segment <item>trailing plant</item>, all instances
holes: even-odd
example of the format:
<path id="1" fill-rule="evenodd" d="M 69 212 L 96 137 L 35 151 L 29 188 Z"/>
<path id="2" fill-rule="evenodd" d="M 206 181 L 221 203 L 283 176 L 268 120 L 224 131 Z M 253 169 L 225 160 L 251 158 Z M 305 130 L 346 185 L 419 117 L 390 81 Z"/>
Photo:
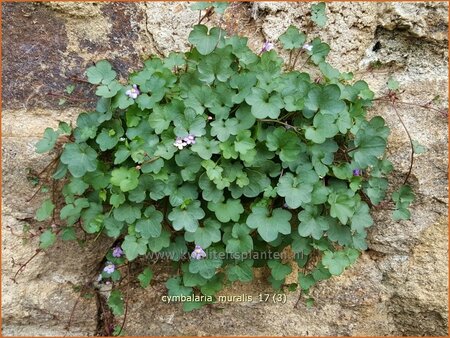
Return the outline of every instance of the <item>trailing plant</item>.
<path id="1" fill-rule="evenodd" d="M 311 39 L 292 25 L 279 38 L 279 45 L 289 52 L 289 63 L 285 63 L 273 48 L 274 43 L 266 42 L 259 53 L 254 53 L 247 45 L 247 38 L 228 35 L 222 28 L 197 24 L 188 37 L 193 48 L 184 53 L 172 52 L 167 58 L 150 57 L 139 71 L 132 73 L 126 81 L 119 81 L 109 61 L 100 61 L 86 71 L 87 81 L 96 87 L 97 109 L 79 114 L 74 128 L 63 121 L 57 130 L 46 128 L 43 139 L 36 144 L 37 153 L 56 152 L 56 157 L 49 168 L 54 171 L 51 179 L 61 182 L 62 203 L 58 202 L 58 191 L 37 210 L 36 219 L 52 225 L 40 235 L 40 249 L 47 249 L 58 239 L 76 241 L 81 231 L 96 236 L 104 234 L 115 239 L 99 279 L 111 281 L 113 286 L 123 277 L 120 267 L 141 257 L 167 258 L 175 262 L 178 273 L 165 282 L 170 297 L 180 296 L 185 310 L 191 310 L 215 301 L 216 294 L 226 285 L 235 281 L 250 282 L 253 278 L 253 268 L 266 266 L 271 272 L 268 280 L 276 290 L 292 290 L 298 286 L 305 294 L 317 282 L 343 273 L 366 248 L 367 228 L 374 224 L 369 209 L 387 199 L 388 175 L 394 168 L 385 156 L 389 129 L 382 117 L 366 118 L 367 110 L 374 104 L 374 95 L 365 81 L 354 81 L 352 73 L 341 73 L 326 61 L 330 46 L 318 38 Z M 391 196 L 396 204 L 394 219 L 409 219 L 408 208 L 414 197 L 409 186 L 403 186 Z M 107 301 L 114 315 L 124 314 L 124 299 L 116 287 Z M 287 285 L 285 279 L 292 271 L 291 263 L 282 256 L 290 251 L 300 270 L 297 283 Z M 296 67 L 297 60 L 302 59 L 317 68 L 320 75 L 316 78 Z M 137 278 L 142 287 L 148 286 L 154 276 L 148 265 Z M 313 19 L 324 25 L 324 6 L 315 6 Z M 273 253 L 270 257 L 260 258 L 267 252 Z"/>

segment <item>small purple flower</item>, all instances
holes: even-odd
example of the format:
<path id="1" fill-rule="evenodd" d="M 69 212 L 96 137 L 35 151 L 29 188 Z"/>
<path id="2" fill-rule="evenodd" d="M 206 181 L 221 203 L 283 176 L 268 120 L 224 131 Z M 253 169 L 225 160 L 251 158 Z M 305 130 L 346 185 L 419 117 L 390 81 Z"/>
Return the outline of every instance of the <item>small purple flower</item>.
<path id="1" fill-rule="evenodd" d="M 115 270 L 115 265 L 113 263 L 109 262 L 108 261 L 106 265 L 103 270 L 103 271 L 109 274 L 112 274 Z"/>
<path id="2" fill-rule="evenodd" d="M 361 170 L 359 169 L 353 169 L 353 176 L 360 176 L 361 174 Z"/>
<path id="3" fill-rule="evenodd" d="M 187 144 L 183 139 L 184 138 L 178 137 L 177 137 L 176 141 L 172 144 L 175 146 L 180 150 L 184 148 Z"/>
<path id="4" fill-rule="evenodd" d="M 129 97 L 133 99 L 136 99 L 140 93 L 139 89 L 138 89 L 136 84 L 133 84 L 131 89 L 127 90 L 125 94 Z"/>
<path id="5" fill-rule="evenodd" d="M 183 138 L 183 141 L 188 145 L 196 144 L 195 143 L 195 136 L 191 134 L 189 134 L 189 135 Z"/>
<path id="6" fill-rule="evenodd" d="M 204 250 L 198 245 L 196 245 L 194 250 L 191 255 L 191 258 L 199 260 L 199 259 L 207 257 L 206 256 L 206 254 Z"/>
<path id="7" fill-rule="evenodd" d="M 262 48 L 261 53 L 269 51 L 273 49 L 274 48 L 274 44 L 273 43 L 269 41 L 265 41 Z"/>
<path id="8" fill-rule="evenodd" d="M 301 47 L 304 49 L 310 52 L 312 51 L 313 47 L 313 46 L 307 43 L 306 43 Z"/>
<path id="9" fill-rule="evenodd" d="M 123 251 L 120 247 L 116 247 L 113 249 L 112 256 L 118 258 L 122 256 L 123 255 Z"/>

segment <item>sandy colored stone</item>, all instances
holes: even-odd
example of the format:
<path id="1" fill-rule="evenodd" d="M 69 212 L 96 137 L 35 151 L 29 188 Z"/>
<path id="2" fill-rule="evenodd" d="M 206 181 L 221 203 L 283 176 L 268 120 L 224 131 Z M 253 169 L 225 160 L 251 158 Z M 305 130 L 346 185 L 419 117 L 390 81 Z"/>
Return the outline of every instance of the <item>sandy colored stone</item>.
<path id="1" fill-rule="evenodd" d="M 120 3 L 8 3 L 2 5 L 3 51 L 2 178 L 3 188 L 2 211 L 2 310 L 4 335 L 94 335 L 101 323 L 97 301 L 83 299 L 78 306 L 69 332 L 65 328 L 74 304 L 80 295 L 73 288 L 86 283 L 96 275 L 111 241 L 101 238 L 84 246 L 62 243 L 36 258 L 17 279 L 18 285 L 11 280 L 20 263 L 25 262 L 36 250 L 37 238 L 21 243 L 23 224 L 39 225 L 31 219 L 45 194 L 26 202 L 35 189 L 27 177 L 30 168 L 37 173 L 44 168 L 52 156 L 34 154 L 34 145 L 47 126 L 56 127 L 59 120 L 75 121 L 78 114 L 93 107 L 95 96 L 88 86 L 72 78 L 83 78 L 86 67 L 101 59 L 108 59 L 118 71 L 121 80 L 128 72 L 138 69 L 149 54 L 166 55 L 172 50 L 184 51 L 190 48 L 187 39 L 191 26 L 198 21 L 198 13 L 190 11 L 188 2 Z M 163 282 L 172 274 L 171 267 L 158 265 L 154 268 L 159 272 L 148 289 L 130 287 L 129 314 L 125 331 L 129 335 L 299 335 L 447 335 L 448 271 L 447 187 L 448 147 L 447 118 L 443 113 L 400 104 L 398 111 L 413 138 L 428 148 L 428 152 L 416 156 L 409 182 L 417 195 L 410 221 L 393 222 L 387 210 L 374 210 L 375 225 L 369 230 L 369 248 L 352 268 L 339 277 L 321 283 L 311 292 L 316 301 L 314 307 L 307 309 L 303 302 L 295 309 L 298 292 L 287 294 L 287 304 L 264 303 L 259 301 L 218 304 L 185 314 L 179 305 L 162 303 L 161 297 L 167 293 Z M 319 36 L 331 46 L 329 62 L 340 70 L 353 71 L 356 77 L 367 81 L 378 97 L 386 94 L 386 82 L 390 76 L 396 77 L 404 91 L 401 101 L 424 104 L 439 95 L 438 107 L 447 108 L 448 70 L 448 6 L 446 2 L 423 3 L 331 3 L 327 5 L 328 24 L 323 30 L 307 28 L 310 15 L 308 3 L 261 2 L 232 4 L 221 21 L 215 16 L 206 25 L 222 24 L 228 34 L 238 33 L 249 37 L 249 47 L 258 52 L 265 40 L 276 40 L 291 23 L 308 32 L 309 36 Z M 409 142 L 393 108 L 377 101 L 368 115 L 382 115 L 391 129 L 388 153 L 397 170 L 391 175 L 392 189 L 403 181 L 409 166 Z M 274 293 L 266 281 L 267 271 L 257 271 L 254 283 L 228 285 L 220 294 L 232 296 L 246 294 L 258 299 L 258 293 Z M 66 86 L 76 82 L 75 97 L 89 101 L 73 101 L 61 106 L 52 94 L 63 94 Z M 295 270 L 289 280 L 295 280 Z M 379 68 L 370 70 L 375 63 Z"/>

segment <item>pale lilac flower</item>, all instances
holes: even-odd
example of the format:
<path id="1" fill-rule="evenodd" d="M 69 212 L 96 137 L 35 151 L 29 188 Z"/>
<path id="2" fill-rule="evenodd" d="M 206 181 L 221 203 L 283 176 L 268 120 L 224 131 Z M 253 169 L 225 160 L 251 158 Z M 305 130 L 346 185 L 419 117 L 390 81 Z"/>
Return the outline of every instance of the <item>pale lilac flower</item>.
<path id="1" fill-rule="evenodd" d="M 361 170 L 359 169 L 353 169 L 353 176 L 360 176 L 361 174 Z"/>
<path id="2" fill-rule="evenodd" d="M 293 209 L 294 208 L 290 208 L 287 203 L 284 203 L 283 206 L 283 208 L 289 209 Z"/>
<path id="3" fill-rule="evenodd" d="M 195 143 L 195 136 L 191 134 L 189 134 L 189 135 L 183 138 L 183 141 L 188 145 L 196 144 Z"/>
<path id="4" fill-rule="evenodd" d="M 112 274 L 115 270 L 115 265 L 113 263 L 109 262 L 108 261 L 106 265 L 103 270 L 103 271 L 109 274 Z"/>
<path id="5" fill-rule="evenodd" d="M 120 247 L 116 247 L 113 249 L 112 256 L 118 258 L 122 256 L 123 255 L 123 251 Z"/>
<path id="6" fill-rule="evenodd" d="M 193 259 L 197 259 L 198 260 L 206 257 L 206 254 L 204 250 L 198 245 L 196 245 L 194 250 L 191 255 L 192 260 Z"/>
<path id="7" fill-rule="evenodd" d="M 262 52 L 266 52 L 272 50 L 274 48 L 274 44 L 272 42 L 268 41 L 267 41 L 265 42 L 264 42 L 261 52 L 262 54 Z"/>
<path id="8" fill-rule="evenodd" d="M 132 88 L 126 91 L 126 95 L 131 98 L 134 99 L 136 99 L 140 93 L 139 89 L 138 89 L 136 84 L 133 84 Z"/>
<path id="9" fill-rule="evenodd" d="M 184 148 L 187 144 L 183 139 L 184 138 L 178 137 L 177 137 L 176 141 L 172 144 L 175 146 L 180 150 Z"/>
<path id="10" fill-rule="evenodd" d="M 313 47 L 313 46 L 307 43 L 305 43 L 302 48 L 310 52 L 312 51 Z"/>
<path id="11" fill-rule="evenodd" d="M 207 117 L 208 121 L 214 120 L 213 119 L 213 117 L 211 116 L 209 116 Z"/>

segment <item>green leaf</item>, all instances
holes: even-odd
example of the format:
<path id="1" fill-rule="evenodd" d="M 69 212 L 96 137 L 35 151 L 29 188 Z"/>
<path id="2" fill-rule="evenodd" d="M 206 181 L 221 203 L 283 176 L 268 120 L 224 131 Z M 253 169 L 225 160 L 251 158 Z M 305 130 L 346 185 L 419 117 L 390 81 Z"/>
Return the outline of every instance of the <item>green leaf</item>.
<path id="1" fill-rule="evenodd" d="M 61 237 L 63 241 L 67 241 L 76 240 L 77 238 L 76 232 L 73 226 L 66 226 L 68 227 L 64 227 L 61 234 Z"/>
<path id="2" fill-rule="evenodd" d="M 223 15 L 226 9 L 228 8 L 229 4 L 228 2 L 212 2 L 212 4 L 214 7 L 216 13 Z"/>
<path id="3" fill-rule="evenodd" d="M 213 122 L 210 123 L 211 127 L 211 136 L 217 136 L 217 137 L 219 141 L 224 142 L 231 136 L 229 135 L 237 135 L 238 131 L 238 126 L 239 122 L 236 118 L 231 118 L 224 121 L 225 120 L 217 120 Z"/>
<path id="4" fill-rule="evenodd" d="M 354 249 L 345 249 L 347 250 L 336 251 L 338 252 L 325 251 L 324 255 L 322 259 L 322 264 L 327 268 L 332 275 L 339 275 L 343 273 L 344 269 L 351 265 L 355 260 L 358 256 L 358 251 Z"/>
<path id="5" fill-rule="evenodd" d="M 147 239 L 151 237 L 158 238 L 161 234 L 162 225 L 161 224 L 163 220 L 163 215 L 160 211 L 156 210 L 154 206 L 148 206 L 144 213 L 145 218 L 142 218 L 137 221 L 135 227 L 136 232 L 140 233 L 143 238 Z"/>
<path id="6" fill-rule="evenodd" d="M 82 195 L 86 190 L 89 186 L 88 184 L 84 182 L 81 178 L 72 178 L 69 184 L 67 185 L 66 186 L 71 194 L 76 195 Z"/>
<path id="7" fill-rule="evenodd" d="M 399 89 L 399 82 L 397 81 L 392 77 L 391 76 L 388 80 L 387 85 L 388 89 L 392 91 L 395 91 Z"/>
<path id="8" fill-rule="evenodd" d="M 234 143 L 234 147 L 235 151 L 239 153 L 240 155 L 245 156 L 249 154 L 255 147 L 255 142 L 252 138 L 251 135 L 251 131 L 247 130 L 243 130 L 238 132 L 236 139 Z"/>
<path id="9" fill-rule="evenodd" d="M 65 146 L 61 156 L 61 162 L 67 165 L 70 172 L 74 177 L 80 177 L 84 176 L 88 172 L 92 172 L 96 170 L 98 164 L 97 155 L 96 151 L 86 144 L 69 143 L 65 145 Z"/>
<path id="10" fill-rule="evenodd" d="M 101 60 L 94 65 L 96 66 L 92 66 L 87 69 L 86 74 L 90 83 L 95 84 L 109 84 L 113 80 L 114 80 L 117 74 L 112 68 L 111 64 L 105 60 Z"/>
<path id="11" fill-rule="evenodd" d="M 321 42 L 320 38 L 316 38 L 312 41 L 312 45 L 313 47 L 311 53 L 311 59 L 316 65 L 324 61 L 326 57 L 330 51 L 330 48 L 328 44 Z"/>
<path id="12" fill-rule="evenodd" d="M 284 197 L 287 204 L 289 208 L 296 209 L 302 206 L 311 201 L 311 193 L 313 190 L 313 185 L 306 182 L 300 178 L 294 177 L 294 175 L 290 173 L 285 173 L 279 180 L 277 187 L 277 191 L 278 195 Z"/>
<path id="13" fill-rule="evenodd" d="M 234 72 L 232 68 L 231 70 L 232 58 L 222 57 L 224 56 L 217 53 L 213 53 L 202 59 L 198 66 L 199 78 L 200 80 L 209 84 L 213 83 L 215 79 L 216 80 L 222 82 L 226 82 Z M 231 55 L 231 47 L 228 47 L 230 52 Z"/>
<path id="14" fill-rule="evenodd" d="M 410 218 L 410 212 L 408 208 L 413 201 L 414 203 L 415 197 L 410 186 L 406 185 L 402 185 L 399 190 L 395 191 L 392 195 L 392 199 L 396 204 L 396 209 L 393 214 L 393 219 L 396 220 L 402 220 L 400 219 L 406 220 Z"/>
<path id="15" fill-rule="evenodd" d="M 332 219 L 330 217 L 321 215 L 319 207 L 313 206 L 305 206 L 305 210 L 302 211 L 298 214 L 298 218 L 300 222 L 298 229 L 300 236 L 305 237 L 311 236 L 313 238 L 318 240 L 323 237 L 323 232 L 329 229 L 330 224 L 332 223 Z"/>
<path id="16" fill-rule="evenodd" d="M 204 10 L 212 6 L 212 3 L 210 2 L 204 2 L 198 1 L 200 2 L 195 2 L 190 6 L 191 10 Z"/>
<path id="17" fill-rule="evenodd" d="M 365 228 L 369 227 L 373 224 L 373 220 L 370 214 L 368 205 L 364 202 L 360 201 L 357 206 L 354 214 L 351 219 L 350 225 L 352 230 L 357 232 L 359 233 L 363 233 L 365 232 Z"/>
<path id="18" fill-rule="evenodd" d="M 92 138 L 95 138 L 97 134 L 97 129 L 101 122 L 99 122 L 99 113 L 81 113 L 78 117 L 76 122 L 77 126 L 74 130 L 74 135 L 77 142 L 80 143 Z"/>
<path id="19" fill-rule="evenodd" d="M 203 116 L 199 116 L 193 109 L 186 109 L 182 116 L 177 116 L 174 121 L 175 128 L 174 131 L 176 136 L 184 137 L 189 134 L 194 135 L 197 137 L 201 136 L 205 134 L 205 130 L 206 122 Z"/>
<path id="20" fill-rule="evenodd" d="M 378 162 L 378 157 L 383 156 L 386 146 L 386 141 L 389 134 L 389 128 L 385 127 L 385 122 L 383 118 L 377 116 L 368 121 L 364 121 L 356 134 L 354 142 L 355 150 L 350 153 L 359 168 L 366 168 L 370 165 L 376 165 Z"/>
<path id="21" fill-rule="evenodd" d="M 283 128 L 277 128 L 267 135 L 266 145 L 269 150 L 277 152 L 282 162 L 292 162 L 297 160 L 300 154 L 303 149 L 303 147 L 297 135 L 294 133 Z"/>
<path id="22" fill-rule="evenodd" d="M 193 44 L 201 55 L 207 55 L 211 53 L 215 49 L 219 42 L 219 40 L 225 36 L 225 33 L 218 28 L 214 27 L 208 33 L 208 28 L 203 25 L 195 25 L 188 38 L 189 42 Z"/>
<path id="23" fill-rule="evenodd" d="M 177 236 L 174 241 L 171 241 L 169 245 L 161 250 L 161 253 L 166 256 L 165 257 L 169 258 L 173 261 L 175 262 L 183 260 L 187 255 L 188 251 L 188 250 L 185 239 L 181 236 Z"/>
<path id="24" fill-rule="evenodd" d="M 143 272 L 138 275 L 138 279 L 142 288 L 146 288 L 150 283 L 153 277 L 153 273 L 151 269 L 148 267 L 146 267 L 143 271 Z"/>
<path id="25" fill-rule="evenodd" d="M 297 27 L 291 25 L 287 30 L 287 31 L 280 36 L 279 39 L 285 49 L 290 50 L 302 47 L 306 40 L 306 36 L 304 33 L 300 33 Z"/>
<path id="26" fill-rule="evenodd" d="M 339 219 L 342 224 L 347 224 L 348 220 L 352 217 L 355 212 L 356 200 L 354 197 L 354 193 L 350 190 L 345 193 L 338 193 L 334 192 L 329 195 L 328 202 L 330 205 L 330 215 L 335 218 Z"/>
<path id="27" fill-rule="evenodd" d="M 269 118 L 273 119 L 277 119 L 279 117 L 281 109 L 284 105 L 283 101 L 279 93 L 269 93 L 263 89 L 254 87 L 251 91 L 251 94 L 245 98 L 246 103 L 251 106 L 251 112 L 253 116 L 259 119 Z"/>
<path id="28" fill-rule="evenodd" d="M 207 279 L 211 279 L 215 274 L 217 269 L 222 265 L 222 260 L 220 259 L 209 258 L 206 258 L 202 259 L 195 259 L 190 261 L 189 264 L 189 270 L 190 272 L 195 274 L 196 273 L 200 274 L 203 278 Z"/>
<path id="29" fill-rule="evenodd" d="M 236 223 L 232 229 L 232 238 L 229 238 L 226 245 L 226 253 L 246 253 L 250 252 L 253 248 L 253 239 L 249 234 L 251 230 L 248 226 L 244 224 L 240 224 Z"/>
<path id="30" fill-rule="evenodd" d="M 244 209 L 240 201 L 240 200 L 229 199 L 224 202 L 220 202 L 216 203 L 210 202 L 208 204 L 208 209 L 214 212 L 218 220 L 223 223 L 226 223 L 230 221 L 238 222 L 241 214 L 244 212 Z"/>
<path id="31" fill-rule="evenodd" d="M 205 213 L 200 205 L 200 201 L 194 201 L 183 208 L 179 207 L 173 208 L 171 212 L 168 215 L 168 219 L 172 222 L 173 228 L 177 231 L 184 229 L 190 232 L 195 232 L 199 225 L 198 219 L 199 220 L 205 217 Z"/>
<path id="32" fill-rule="evenodd" d="M 335 136 L 339 131 L 338 127 L 335 123 L 336 118 L 332 115 L 318 113 L 315 116 L 313 122 L 313 127 L 307 127 L 305 133 L 305 137 L 309 140 L 313 141 L 314 143 L 319 144 L 324 143 L 327 138 L 331 138 Z"/>
<path id="33" fill-rule="evenodd" d="M 267 263 L 268 267 L 271 269 L 271 273 L 272 277 L 276 280 L 284 280 L 288 274 L 289 275 L 292 271 L 292 269 L 289 263 L 283 265 L 280 261 L 276 260 L 269 260 Z"/>
<path id="34" fill-rule="evenodd" d="M 229 83 L 231 87 L 238 90 L 236 94 L 232 98 L 233 103 L 239 104 L 243 102 L 247 96 L 251 93 L 251 89 L 253 88 L 257 81 L 255 73 L 236 73 L 231 76 Z M 244 106 L 248 108 L 247 104 Z M 238 111 L 243 107 L 241 107 Z"/>
<path id="35" fill-rule="evenodd" d="M 107 303 L 111 310 L 114 316 L 119 316 L 123 315 L 124 311 L 124 302 L 122 294 L 119 290 L 113 290 L 110 295 Z"/>
<path id="36" fill-rule="evenodd" d="M 195 144 L 191 146 L 191 150 L 199 155 L 201 158 L 206 160 L 211 158 L 213 154 L 218 154 L 220 151 L 219 146 L 219 142 L 215 140 L 209 140 L 206 138 L 199 138 L 201 139 L 197 139 Z"/>
<path id="37" fill-rule="evenodd" d="M 96 91 L 96 95 L 105 98 L 111 98 L 115 96 L 122 88 L 122 86 L 118 81 L 114 80 L 113 81 L 107 84 L 99 86 Z"/>
<path id="38" fill-rule="evenodd" d="M 104 219 L 104 224 L 105 230 L 108 236 L 113 238 L 117 238 L 121 233 L 121 232 L 124 227 L 125 223 L 120 221 L 117 221 L 113 216 L 112 218 L 111 216 Z"/>
<path id="39" fill-rule="evenodd" d="M 317 282 L 311 274 L 305 274 L 301 272 L 299 272 L 298 275 L 298 281 L 302 290 L 308 290 Z"/>
<path id="40" fill-rule="evenodd" d="M 149 238 L 148 241 L 148 245 L 149 249 L 153 252 L 159 252 L 164 248 L 168 247 L 170 244 L 170 233 L 167 231 L 163 229 L 161 232 L 161 236 L 156 238 Z"/>
<path id="41" fill-rule="evenodd" d="M 120 121 L 114 120 L 115 121 L 108 126 L 111 128 L 103 128 L 100 134 L 97 136 L 96 141 L 102 151 L 106 151 L 115 147 L 124 133 L 122 126 Z"/>
<path id="42" fill-rule="evenodd" d="M 411 215 L 410 211 L 408 209 L 404 208 L 399 208 L 395 210 L 394 211 L 392 217 L 394 221 L 405 220 L 406 220 L 410 219 Z"/>
<path id="43" fill-rule="evenodd" d="M 117 208 L 126 201 L 125 196 L 123 193 L 118 193 L 120 194 L 112 194 L 110 198 L 110 203 L 113 207 Z"/>
<path id="44" fill-rule="evenodd" d="M 351 231 L 349 226 L 345 225 L 343 225 L 334 221 L 330 223 L 329 228 L 327 232 L 327 236 L 330 241 L 333 241 L 338 243 L 339 245 L 344 246 L 350 245 L 352 242 L 352 236 Z"/>
<path id="45" fill-rule="evenodd" d="M 140 255 L 145 255 L 147 252 L 147 243 L 146 241 L 142 239 L 137 239 L 135 236 L 131 235 L 127 235 L 124 240 L 121 246 L 125 254 L 126 258 L 130 261 L 134 260 L 134 259 Z"/>
<path id="46" fill-rule="evenodd" d="M 324 27 L 326 24 L 327 19 L 326 12 L 326 3 L 324 2 L 319 2 L 321 3 L 313 4 L 311 6 L 311 20 L 316 23 L 319 27 Z"/>
<path id="47" fill-rule="evenodd" d="M 44 132 L 44 136 L 42 140 L 38 141 L 35 147 L 36 147 L 36 152 L 39 153 L 44 153 L 49 151 L 53 149 L 56 143 L 59 133 L 54 131 L 52 128 L 46 128 Z"/>
<path id="48" fill-rule="evenodd" d="M 305 103 L 305 107 L 312 111 L 320 111 L 323 115 L 328 114 L 336 116 L 347 108 L 344 101 L 340 100 L 341 92 L 338 86 L 334 84 L 330 84 L 322 87 L 316 86 L 311 89 L 308 93 Z"/>
<path id="49" fill-rule="evenodd" d="M 56 240 L 56 235 L 50 230 L 52 229 L 48 229 L 41 234 L 39 238 L 40 239 L 40 243 L 39 245 L 40 249 L 46 249 L 53 245 L 54 244 Z"/>
<path id="50" fill-rule="evenodd" d="M 269 211 L 265 206 L 254 206 L 252 210 L 247 219 L 246 223 L 249 227 L 253 229 L 257 229 L 259 234 L 266 242 L 270 242 L 276 240 L 279 233 L 286 235 L 291 234 L 291 229 L 290 220 L 292 216 L 290 212 L 287 211 L 280 208 L 275 209 L 274 208 L 270 214 Z"/>
<path id="51" fill-rule="evenodd" d="M 51 217 L 55 206 L 50 199 L 46 199 L 37 210 L 36 213 L 35 219 L 38 221 L 42 221 L 46 220 Z"/>
<path id="52" fill-rule="evenodd" d="M 237 281 L 244 282 L 242 283 L 251 282 L 253 279 L 253 262 L 252 258 L 247 260 L 240 261 L 232 265 L 228 265 L 226 271 L 228 280 L 232 282 Z"/>
<path id="53" fill-rule="evenodd" d="M 129 224 L 131 224 L 141 217 L 141 212 L 140 208 L 131 204 L 126 203 L 121 205 L 113 211 L 114 218 L 119 221 L 126 222 Z"/>
<path id="54" fill-rule="evenodd" d="M 113 170 L 111 174 L 111 184 L 115 185 L 120 187 L 121 191 L 126 192 L 134 189 L 138 186 L 139 182 L 139 178 L 140 172 L 135 168 L 129 168 L 122 167 Z"/>
<path id="55" fill-rule="evenodd" d="M 209 280 L 206 284 L 202 285 L 200 289 L 202 294 L 208 296 L 214 296 L 217 292 L 221 291 L 224 285 L 224 274 L 222 273 L 217 273 L 213 278 Z"/>
<path id="56" fill-rule="evenodd" d="M 173 68 L 182 66 L 186 63 L 184 54 L 180 52 L 170 52 L 168 58 L 167 56 L 164 60 L 164 66 L 170 69 L 174 69 Z"/>
<path id="57" fill-rule="evenodd" d="M 168 279 L 165 285 L 167 287 L 169 296 L 180 296 L 185 295 L 183 296 L 188 296 L 192 294 L 192 288 L 190 287 L 185 287 L 182 283 L 181 277 L 173 277 L 169 279 Z"/>
<path id="58" fill-rule="evenodd" d="M 212 243 L 220 242 L 221 238 L 221 233 L 220 229 L 221 225 L 220 223 L 211 219 L 207 219 L 203 222 L 203 226 L 199 226 L 197 230 L 193 233 L 194 232 L 185 232 L 185 236 L 186 240 L 191 242 L 195 242 L 195 244 L 199 245 L 204 249 L 208 248 Z"/>

